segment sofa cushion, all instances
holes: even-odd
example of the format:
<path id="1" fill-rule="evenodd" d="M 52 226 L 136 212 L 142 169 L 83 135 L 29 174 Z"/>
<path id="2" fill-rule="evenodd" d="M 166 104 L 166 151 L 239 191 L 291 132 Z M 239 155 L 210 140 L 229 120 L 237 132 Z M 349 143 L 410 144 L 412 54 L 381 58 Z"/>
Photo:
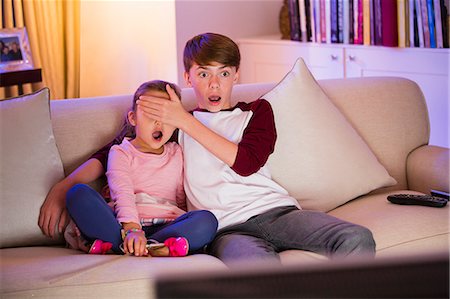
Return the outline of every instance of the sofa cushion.
<path id="1" fill-rule="evenodd" d="M 64 177 L 63 167 L 58 150 L 56 146 L 50 118 L 49 99 L 49 89 L 43 89 L 31 94 L 0 101 L 1 147 L 1 166 L 0 170 L 1 194 L 1 223 L 6 225 L 0 225 L 0 247 L 24 246 L 55 243 L 43 235 L 38 225 L 38 219 L 40 208 L 48 192 L 53 185 Z"/>
<path id="2" fill-rule="evenodd" d="M 387 199 L 388 195 L 396 193 L 422 194 L 418 192 L 407 190 L 398 190 L 377 194 L 372 194 L 350 202 L 330 212 L 330 215 L 340 218 L 344 220 L 364 226 L 371 230 L 375 239 L 377 256 L 402 256 L 438 252 L 448 252 L 449 248 L 449 236 L 450 232 L 449 223 L 449 205 L 441 208 L 407 205 L 398 205 L 390 203 Z"/>
<path id="3" fill-rule="evenodd" d="M 352 199 L 376 189 L 397 183 L 379 162 L 367 145 L 337 108 L 331 102 L 310 73 L 302 59 L 299 59 L 291 70 L 276 87 L 261 97 L 270 101 L 273 107 L 278 134 L 277 144 L 274 152 L 268 161 L 274 179 L 288 190 L 291 195 L 299 200 L 301 206 L 306 209 L 328 211 L 339 206 Z"/>

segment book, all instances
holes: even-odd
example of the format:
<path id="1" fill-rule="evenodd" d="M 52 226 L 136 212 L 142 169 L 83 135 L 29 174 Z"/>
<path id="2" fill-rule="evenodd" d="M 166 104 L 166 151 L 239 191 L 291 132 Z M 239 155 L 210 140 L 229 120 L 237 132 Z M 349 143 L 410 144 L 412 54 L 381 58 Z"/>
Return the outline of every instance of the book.
<path id="1" fill-rule="evenodd" d="M 317 0 L 310 0 L 310 19 L 311 37 L 311 41 L 313 42 L 317 42 L 316 27 L 316 15 L 314 9 L 315 9 L 316 1 Z"/>
<path id="2" fill-rule="evenodd" d="M 410 35 L 409 20 L 409 4 L 410 0 L 405 0 L 404 2 L 405 20 L 405 47 L 410 47 L 410 38 L 409 33 Z"/>
<path id="3" fill-rule="evenodd" d="M 422 18 L 421 1 L 419 0 L 415 0 L 414 4 L 415 6 L 415 17 L 417 21 L 417 34 L 419 42 L 419 47 L 424 47 L 424 36 L 423 31 Z"/>
<path id="4" fill-rule="evenodd" d="M 342 36 L 344 45 L 345 44 L 349 44 L 350 20 L 350 13 L 349 9 L 350 5 L 350 1 L 343 1 L 343 38 Z"/>
<path id="5" fill-rule="evenodd" d="M 435 18 L 436 38 L 436 47 L 439 48 L 443 48 L 443 36 L 442 23 L 441 10 L 440 1 L 438 0 L 434 0 L 434 12 Z"/>
<path id="6" fill-rule="evenodd" d="M 417 31 L 417 19 L 415 16 L 415 9 L 414 0 L 408 0 L 409 12 L 409 35 L 410 47 L 415 47 L 416 45 L 415 39 L 417 38 L 417 34 L 415 32 L 415 28 Z"/>
<path id="7" fill-rule="evenodd" d="M 304 42 L 308 42 L 307 37 L 306 20 L 305 1 L 306 0 L 298 0 L 299 14 L 300 29 L 300 33 L 301 41 Z"/>
<path id="8" fill-rule="evenodd" d="M 337 29 L 338 33 L 337 35 L 338 39 L 338 43 L 343 43 L 344 31 L 344 10 L 343 12 L 344 4 L 344 0 L 338 0 L 337 3 L 337 23 L 338 21 Z"/>
<path id="9" fill-rule="evenodd" d="M 423 33 L 424 43 L 424 47 L 429 48 L 430 48 L 430 32 L 428 19 L 427 4 L 427 0 L 420 0 L 421 15 L 422 19 Z"/>
<path id="10" fill-rule="evenodd" d="M 359 44 L 358 27 L 358 6 L 359 0 L 353 0 L 353 29 L 354 35 L 353 33 L 354 44 Z"/>
<path id="11" fill-rule="evenodd" d="M 330 21 L 331 39 L 331 43 L 338 43 L 338 15 L 337 6 L 338 0 L 329 0 L 330 4 Z"/>
<path id="12" fill-rule="evenodd" d="M 406 47 L 406 15 L 405 4 L 405 0 L 397 0 L 397 19 L 398 29 L 398 46 L 401 47 Z"/>
<path id="13" fill-rule="evenodd" d="M 354 10 L 353 6 L 354 4 L 354 0 L 351 0 L 347 3 L 349 3 L 349 44 L 353 44 L 354 42 Z"/>
<path id="14" fill-rule="evenodd" d="M 298 4 L 298 0 L 288 0 L 288 5 L 290 24 L 290 34 L 291 40 L 298 41 L 300 41 L 300 30 L 299 17 Z"/>
<path id="15" fill-rule="evenodd" d="M 397 9 L 397 5 L 396 1 L 388 0 L 381 0 L 381 6 L 382 32 L 381 37 L 382 41 L 381 43 L 383 46 L 396 47 L 398 46 L 398 40 Z"/>
<path id="16" fill-rule="evenodd" d="M 315 32 L 316 36 L 315 41 L 318 43 L 322 42 L 321 41 L 321 28 L 320 9 L 320 0 L 314 0 L 314 14 Z"/>
<path id="17" fill-rule="evenodd" d="M 363 44 L 365 45 L 369 45 L 371 44 L 370 39 L 371 26 L 370 21 L 370 1 L 368 0 L 363 0 Z"/>
<path id="18" fill-rule="evenodd" d="M 436 48 L 436 43 L 435 26 L 434 13 L 433 4 L 433 0 L 427 0 L 427 7 L 428 19 L 430 38 L 430 48 Z"/>
<path id="19" fill-rule="evenodd" d="M 450 40 L 450 29 L 449 31 L 450 23 L 450 18 L 449 11 L 450 5 L 449 0 L 445 0 L 445 2 L 441 0 L 441 17 L 442 21 L 443 39 L 443 44 L 444 48 L 449 48 Z"/>
<path id="20" fill-rule="evenodd" d="M 371 45 L 375 45 L 375 20 L 374 9 L 374 5 L 373 1 L 374 0 L 370 1 L 370 31 Z"/>
<path id="21" fill-rule="evenodd" d="M 331 1 L 329 0 L 325 0 L 325 8 L 326 32 L 326 43 L 331 43 L 331 16 L 330 18 L 331 12 Z"/>
<path id="22" fill-rule="evenodd" d="M 381 0 L 374 0 L 374 15 L 375 33 L 374 31 L 375 37 L 375 45 L 382 45 L 383 42 L 382 37 L 382 32 L 383 34 L 382 28 L 383 24 L 382 23 L 382 18 L 381 13 L 382 15 L 381 4 Z"/>
<path id="23" fill-rule="evenodd" d="M 320 0 L 320 40 L 322 43 L 326 43 L 327 42 L 327 38 L 326 20 L 326 4 L 325 0 Z"/>
<path id="24" fill-rule="evenodd" d="M 311 19 L 311 15 L 312 17 L 311 10 L 311 1 L 314 1 L 312 0 L 305 0 L 305 6 L 306 24 L 306 32 L 307 36 L 306 40 L 309 42 L 313 41 L 312 40 L 312 36 Z"/>
<path id="25" fill-rule="evenodd" d="M 358 44 L 363 44 L 363 6 L 363 0 L 358 0 L 358 17 L 357 15 L 358 21 Z"/>

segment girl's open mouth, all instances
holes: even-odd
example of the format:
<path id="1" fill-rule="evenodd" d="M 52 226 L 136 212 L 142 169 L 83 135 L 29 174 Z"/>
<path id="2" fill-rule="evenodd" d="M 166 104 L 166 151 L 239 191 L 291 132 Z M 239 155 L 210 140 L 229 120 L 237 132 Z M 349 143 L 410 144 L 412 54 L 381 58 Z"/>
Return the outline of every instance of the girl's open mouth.
<path id="1" fill-rule="evenodd" d="M 156 140 L 158 141 L 162 139 L 163 135 L 164 134 L 160 131 L 156 131 L 152 133 L 152 137 Z"/>

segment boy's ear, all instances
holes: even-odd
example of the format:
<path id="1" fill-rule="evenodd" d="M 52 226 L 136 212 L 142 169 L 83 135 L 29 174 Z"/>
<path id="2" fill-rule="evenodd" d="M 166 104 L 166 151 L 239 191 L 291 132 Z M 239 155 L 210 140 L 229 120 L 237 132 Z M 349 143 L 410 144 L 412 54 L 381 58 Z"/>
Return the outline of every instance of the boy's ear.
<path id="1" fill-rule="evenodd" d="M 234 79 L 233 81 L 234 83 L 238 83 L 238 82 L 240 75 L 240 69 L 237 69 L 235 73 Z"/>
<path id="2" fill-rule="evenodd" d="M 184 77 L 185 83 L 186 83 L 188 87 L 192 87 L 192 85 L 190 79 L 189 73 L 185 71 L 184 73 Z"/>
<path id="3" fill-rule="evenodd" d="M 128 121 L 132 126 L 136 126 L 135 112 L 134 114 L 134 112 L 130 110 L 127 114 Z"/>

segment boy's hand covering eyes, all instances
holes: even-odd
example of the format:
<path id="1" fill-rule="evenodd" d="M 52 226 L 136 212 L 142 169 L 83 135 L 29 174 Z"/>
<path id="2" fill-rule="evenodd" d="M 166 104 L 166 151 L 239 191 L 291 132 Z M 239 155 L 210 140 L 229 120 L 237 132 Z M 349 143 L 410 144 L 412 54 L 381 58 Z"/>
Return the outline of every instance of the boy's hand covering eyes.
<path id="1" fill-rule="evenodd" d="M 150 96 L 140 96 L 137 102 L 137 104 L 147 116 L 163 123 L 169 125 L 179 128 L 186 122 L 186 118 L 191 115 L 186 111 L 182 105 L 181 101 L 172 88 L 168 85 L 166 85 L 166 89 L 170 99 L 160 97 Z"/>

